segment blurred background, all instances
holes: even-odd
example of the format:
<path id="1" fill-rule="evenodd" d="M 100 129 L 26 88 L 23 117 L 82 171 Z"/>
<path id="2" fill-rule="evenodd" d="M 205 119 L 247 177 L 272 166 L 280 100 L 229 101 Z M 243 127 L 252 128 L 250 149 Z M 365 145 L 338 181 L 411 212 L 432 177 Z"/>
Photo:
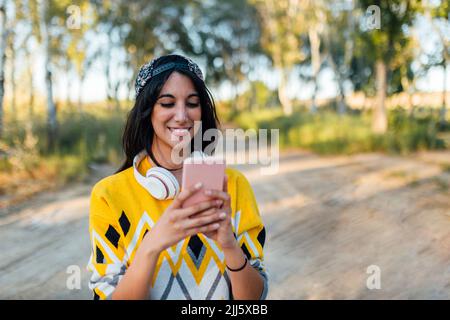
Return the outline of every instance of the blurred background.
<path id="1" fill-rule="evenodd" d="M 224 128 L 280 129 L 280 173 L 274 176 L 260 176 L 257 166 L 239 166 L 253 186 L 267 230 L 266 261 L 271 277 L 269 299 L 283 299 L 450 298 L 450 99 L 450 29 L 449 0 L 408 1 L 340 0 L 212 0 L 198 1 L 0 0 L 0 255 L 0 298 L 48 298 L 89 299 L 86 265 L 90 253 L 87 225 L 90 190 L 95 182 L 114 171 L 122 160 L 121 137 L 127 114 L 134 101 L 134 80 L 140 66 L 154 57 L 169 53 L 185 54 L 198 62 L 216 101 L 220 120 Z M 82 280 L 80 288 L 69 288 L 68 277 L 76 275 L 69 266 L 79 266 Z M 373 288 L 369 285 L 371 270 L 381 271 L 381 288 Z"/>

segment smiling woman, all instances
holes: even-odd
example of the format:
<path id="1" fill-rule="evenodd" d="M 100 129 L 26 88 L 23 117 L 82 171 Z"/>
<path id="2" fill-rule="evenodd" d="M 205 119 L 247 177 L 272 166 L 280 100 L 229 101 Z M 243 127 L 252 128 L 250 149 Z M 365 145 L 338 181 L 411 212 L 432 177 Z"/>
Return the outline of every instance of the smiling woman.
<path id="1" fill-rule="evenodd" d="M 267 275 L 263 260 L 263 250 L 265 239 L 265 230 L 252 189 L 244 176 L 235 169 L 227 168 L 222 190 L 203 190 L 201 184 L 180 190 L 183 168 L 172 159 L 172 151 L 180 144 L 189 143 L 187 151 L 203 152 L 210 142 L 202 140 L 201 146 L 195 146 L 192 140 L 207 130 L 217 128 L 218 121 L 213 100 L 203 80 L 203 76 L 198 66 L 190 59 L 177 55 L 168 55 L 153 60 L 140 69 L 136 82 L 136 102 L 129 114 L 123 136 L 123 144 L 126 160 L 116 173 L 98 182 L 92 190 L 89 228 L 92 246 L 92 253 L 88 267 L 93 272 L 89 285 L 96 299 L 262 299 L 267 295 Z M 182 206 L 196 192 L 204 192 L 207 200 L 188 206 Z M 201 122 L 201 126 L 195 127 L 194 122 Z"/>
<path id="2" fill-rule="evenodd" d="M 151 158 L 156 152 L 161 156 L 166 155 L 167 150 L 179 142 L 178 138 L 172 141 L 173 136 L 179 136 L 182 131 L 177 129 L 189 127 L 189 133 L 194 136 L 193 127 L 194 121 L 201 121 L 202 125 L 202 133 L 209 129 L 217 129 L 218 121 L 213 98 L 203 80 L 203 76 L 198 66 L 191 60 L 178 55 L 168 55 L 153 60 L 141 68 L 136 81 L 136 104 L 130 112 L 123 136 L 123 143 L 126 159 L 124 163 L 118 171 L 119 172 L 132 166 L 133 158 L 143 149 L 147 149 Z M 170 159 L 160 159 L 163 166 L 170 168 Z M 211 142 L 203 140 L 202 150 Z M 193 143 L 191 151 L 195 151 Z"/>
<path id="3" fill-rule="evenodd" d="M 190 78 L 178 72 L 173 72 L 166 81 L 156 102 L 151 118 L 151 122 L 154 130 L 155 136 L 152 146 L 158 151 L 156 154 L 162 156 L 167 154 L 171 155 L 171 150 L 182 140 L 183 136 L 194 136 L 194 121 L 201 121 L 202 112 L 199 100 L 199 96 Z M 162 166 L 170 168 L 170 159 L 161 159 Z"/>

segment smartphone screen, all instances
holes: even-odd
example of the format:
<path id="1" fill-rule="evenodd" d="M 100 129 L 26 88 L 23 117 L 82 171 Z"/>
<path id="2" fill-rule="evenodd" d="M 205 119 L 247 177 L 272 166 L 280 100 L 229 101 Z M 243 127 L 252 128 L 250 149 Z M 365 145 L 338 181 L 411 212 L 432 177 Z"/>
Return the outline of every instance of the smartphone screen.
<path id="1" fill-rule="evenodd" d="M 200 182 L 203 184 L 203 187 L 190 197 L 183 203 L 183 207 L 188 207 L 198 203 L 209 199 L 209 197 L 203 193 L 205 189 L 223 190 L 223 183 L 225 176 L 225 170 L 226 164 L 222 161 L 213 161 L 210 159 L 197 159 L 189 158 L 184 161 L 183 166 L 182 185 L 182 189 L 188 188 Z"/>

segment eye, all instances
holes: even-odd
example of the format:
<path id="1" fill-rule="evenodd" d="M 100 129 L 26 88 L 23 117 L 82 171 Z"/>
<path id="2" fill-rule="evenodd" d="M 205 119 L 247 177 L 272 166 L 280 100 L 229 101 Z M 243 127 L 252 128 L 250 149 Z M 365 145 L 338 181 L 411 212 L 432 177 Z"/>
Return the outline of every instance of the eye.
<path id="1" fill-rule="evenodd" d="M 201 106 L 199 105 L 201 104 L 197 103 L 188 102 L 187 105 L 189 108 L 195 108 Z"/>
<path id="2" fill-rule="evenodd" d="M 160 103 L 162 107 L 168 108 L 174 106 L 174 103 Z"/>

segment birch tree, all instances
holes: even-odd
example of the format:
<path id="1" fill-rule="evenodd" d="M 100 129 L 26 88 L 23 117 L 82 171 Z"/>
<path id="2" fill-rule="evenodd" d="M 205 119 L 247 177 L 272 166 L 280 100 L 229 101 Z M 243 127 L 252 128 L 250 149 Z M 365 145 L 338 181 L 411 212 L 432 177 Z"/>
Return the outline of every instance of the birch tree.
<path id="1" fill-rule="evenodd" d="M 45 85 L 46 89 L 47 105 L 48 146 L 49 150 L 54 150 L 55 144 L 57 125 L 56 108 L 53 96 L 52 71 L 51 64 L 51 55 L 50 38 L 48 20 L 48 1 L 44 0 L 39 0 L 39 24 L 44 62 Z"/>
<path id="2" fill-rule="evenodd" d="M 3 133 L 3 125 L 4 121 L 3 117 L 4 113 L 4 97 L 5 71 L 4 73 L 6 54 L 5 56 L 7 41 L 7 31 L 6 27 L 7 25 L 6 4 L 6 0 L 0 0 L 0 138 Z"/>
<path id="3" fill-rule="evenodd" d="M 303 11 L 303 5 L 304 1 L 296 0 L 252 0 L 258 11 L 262 20 L 262 27 L 261 42 L 263 49 L 267 52 L 280 76 L 278 87 L 278 96 L 285 115 L 290 115 L 293 111 L 293 106 L 287 92 L 289 77 L 295 66 L 306 59 L 306 54 L 302 51 L 303 41 L 302 37 L 305 33 L 305 21 Z"/>

